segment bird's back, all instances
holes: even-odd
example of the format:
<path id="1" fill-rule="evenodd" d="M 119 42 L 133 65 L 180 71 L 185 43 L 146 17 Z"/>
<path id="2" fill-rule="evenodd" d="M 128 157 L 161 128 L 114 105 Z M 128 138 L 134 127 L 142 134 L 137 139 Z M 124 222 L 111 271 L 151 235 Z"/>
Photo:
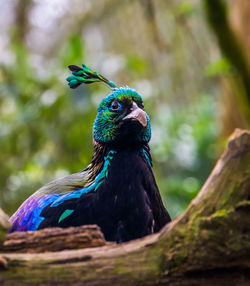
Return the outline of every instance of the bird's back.
<path id="1" fill-rule="evenodd" d="M 10 232 L 19 231 L 32 231 L 37 230 L 40 224 L 44 219 L 41 215 L 42 210 L 47 206 L 58 200 L 70 195 L 79 193 L 86 185 L 88 181 L 88 170 L 80 172 L 52 181 L 41 188 L 26 200 L 23 203 L 10 219 L 12 226 Z"/>

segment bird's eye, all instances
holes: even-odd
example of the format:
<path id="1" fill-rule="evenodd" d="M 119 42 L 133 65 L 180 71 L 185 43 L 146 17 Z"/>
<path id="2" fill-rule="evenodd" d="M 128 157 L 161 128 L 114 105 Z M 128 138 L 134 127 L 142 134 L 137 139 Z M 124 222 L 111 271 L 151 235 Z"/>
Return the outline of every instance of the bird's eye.
<path id="1" fill-rule="evenodd" d="M 110 106 L 110 110 L 113 111 L 119 111 L 121 107 L 121 105 L 118 101 L 114 100 L 111 104 Z"/>

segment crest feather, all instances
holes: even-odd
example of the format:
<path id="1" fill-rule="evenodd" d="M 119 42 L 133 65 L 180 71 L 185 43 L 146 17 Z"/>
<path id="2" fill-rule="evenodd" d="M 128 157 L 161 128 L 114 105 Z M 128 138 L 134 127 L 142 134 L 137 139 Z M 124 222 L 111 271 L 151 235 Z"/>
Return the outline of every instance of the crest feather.
<path id="1" fill-rule="evenodd" d="M 80 84 L 84 83 L 85 84 L 90 84 L 96 82 L 102 82 L 109 86 L 111 89 L 118 88 L 119 88 L 116 84 L 111 81 L 110 81 L 100 74 L 91 70 L 89 67 L 84 64 L 82 64 L 82 68 L 74 65 L 67 66 L 72 73 L 72 76 L 69 76 L 66 80 L 68 81 L 68 85 L 73 89 L 77 88 Z"/>

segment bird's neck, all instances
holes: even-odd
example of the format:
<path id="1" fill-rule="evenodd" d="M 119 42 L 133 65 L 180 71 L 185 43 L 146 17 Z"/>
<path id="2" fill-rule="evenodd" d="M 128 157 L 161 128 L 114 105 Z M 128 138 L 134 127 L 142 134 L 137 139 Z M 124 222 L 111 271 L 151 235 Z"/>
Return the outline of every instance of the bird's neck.
<path id="1" fill-rule="evenodd" d="M 126 151 L 128 151 L 132 153 L 140 153 L 141 155 L 149 166 L 152 167 L 152 160 L 150 152 L 150 149 L 147 143 L 134 145 L 125 146 L 114 144 L 103 144 L 95 142 L 91 163 L 89 166 L 90 181 L 93 181 L 103 168 L 105 161 L 106 160 L 108 155 L 113 152 L 118 153 Z"/>

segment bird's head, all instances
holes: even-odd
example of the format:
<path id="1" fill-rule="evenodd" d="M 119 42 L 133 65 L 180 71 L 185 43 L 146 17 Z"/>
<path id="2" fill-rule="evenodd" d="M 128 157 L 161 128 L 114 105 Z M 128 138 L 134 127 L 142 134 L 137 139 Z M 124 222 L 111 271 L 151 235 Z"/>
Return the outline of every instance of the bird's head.
<path id="1" fill-rule="evenodd" d="M 95 140 L 100 143 L 148 143 L 151 137 L 150 119 L 144 109 L 143 101 L 140 95 L 134 90 L 128 87 L 122 87 L 120 88 L 116 88 L 110 95 L 103 99 L 99 106 L 98 105 L 97 114 L 93 129 L 93 136 Z"/>
<path id="2" fill-rule="evenodd" d="M 95 82 L 103 82 L 111 88 L 113 92 L 102 100 L 98 107 L 96 117 L 93 128 L 93 136 L 95 141 L 99 143 L 110 144 L 116 143 L 120 144 L 136 143 L 143 144 L 148 143 L 151 137 L 151 130 L 149 117 L 145 111 L 142 98 L 135 90 L 128 87 L 119 87 L 96 72 L 94 72 L 84 64 L 82 68 L 75 66 L 69 66 L 70 69 L 73 75 L 67 78 L 70 87 L 75 88 L 82 83 L 89 84 Z"/>

